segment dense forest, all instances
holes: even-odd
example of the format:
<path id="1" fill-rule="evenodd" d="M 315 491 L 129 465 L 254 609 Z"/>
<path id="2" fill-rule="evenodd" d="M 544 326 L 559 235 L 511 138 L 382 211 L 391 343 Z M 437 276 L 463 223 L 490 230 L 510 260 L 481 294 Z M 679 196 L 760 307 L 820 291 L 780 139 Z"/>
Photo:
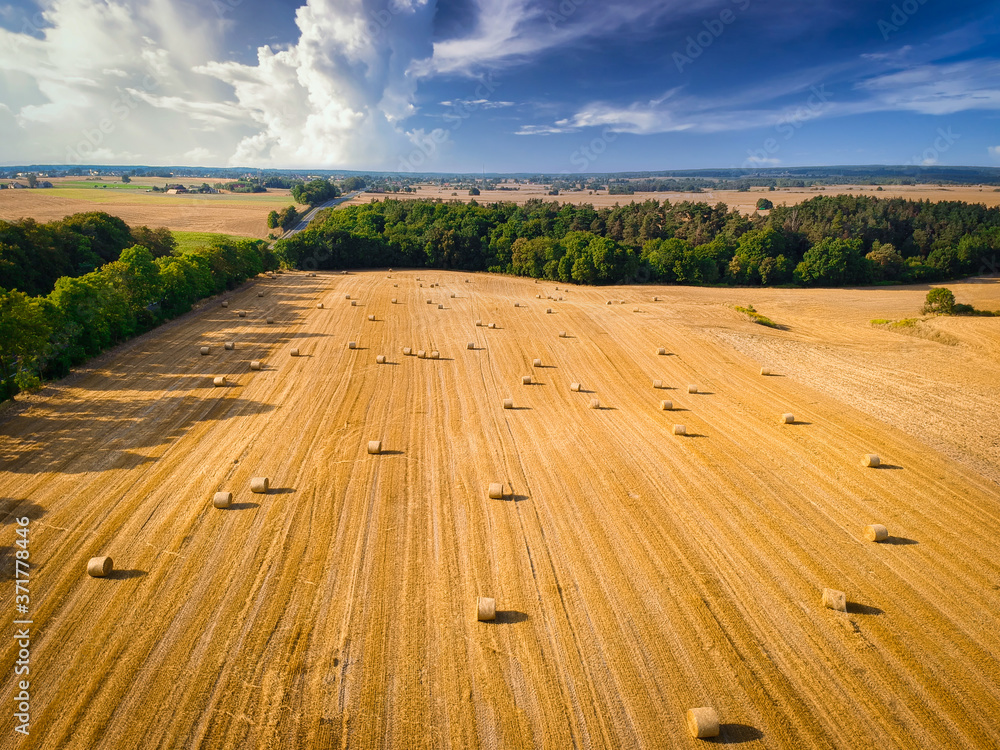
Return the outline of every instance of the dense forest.
<path id="1" fill-rule="evenodd" d="M 600 209 L 533 200 L 524 205 L 388 200 L 328 212 L 308 230 L 274 245 L 275 256 L 287 266 L 307 269 L 388 266 L 410 266 L 497 272 L 587 284 L 628 283 L 649 281 L 686 284 L 797 285 L 851 285 L 942 280 L 977 273 L 1000 249 L 1000 209 L 959 202 L 933 202 L 844 195 L 818 197 L 795 206 L 774 208 L 764 215 L 745 216 L 721 203 L 650 201 Z"/>
<path id="2" fill-rule="evenodd" d="M 198 300 L 236 286 L 251 277 L 278 265 L 264 241 L 220 239 L 196 252 L 178 253 L 168 229 L 130 228 L 115 217 L 98 213 L 79 215 L 46 225 L 25 221 L 0 226 L 0 261 L 4 282 L 0 290 L 0 401 L 37 385 L 41 378 L 64 376 L 72 366 L 186 311 Z M 30 258 L 44 259 L 44 273 L 35 273 Z M 67 269 L 67 273 L 52 281 L 55 269 Z"/>

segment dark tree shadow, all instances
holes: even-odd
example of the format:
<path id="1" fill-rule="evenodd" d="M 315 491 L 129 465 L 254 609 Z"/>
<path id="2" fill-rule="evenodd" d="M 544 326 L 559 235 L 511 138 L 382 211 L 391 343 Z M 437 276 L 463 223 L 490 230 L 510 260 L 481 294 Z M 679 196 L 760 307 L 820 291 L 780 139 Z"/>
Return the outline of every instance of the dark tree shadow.
<path id="1" fill-rule="evenodd" d="M 893 536 L 889 536 L 879 544 L 904 546 L 920 544 L 917 540 L 903 537 Z"/>
<path id="2" fill-rule="evenodd" d="M 848 613 L 852 614 L 869 615 L 880 615 L 885 612 L 880 608 L 859 603 L 848 601 L 846 604 Z"/>
<path id="3" fill-rule="evenodd" d="M 14 524 L 18 518 L 27 517 L 33 521 L 42 517 L 46 512 L 44 508 L 33 501 L 10 498 L 0 498 L 0 523 L 10 523 Z"/>
<path id="4" fill-rule="evenodd" d="M 736 723 L 726 723 L 719 726 L 720 734 L 714 738 L 708 738 L 703 741 L 714 744 L 739 744 L 763 739 L 764 735 L 759 729 L 748 725 Z"/>

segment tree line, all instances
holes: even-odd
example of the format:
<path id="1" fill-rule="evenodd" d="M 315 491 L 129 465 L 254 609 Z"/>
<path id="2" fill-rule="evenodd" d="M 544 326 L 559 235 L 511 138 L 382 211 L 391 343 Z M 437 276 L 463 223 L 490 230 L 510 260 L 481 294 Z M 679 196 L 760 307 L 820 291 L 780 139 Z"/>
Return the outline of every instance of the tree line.
<path id="1" fill-rule="evenodd" d="M 975 274 L 1000 248 L 1000 209 L 974 204 L 840 195 L 816 197 L 799 205 L 774 207 L 767 216 L 741 214 L 722 203 L 649 201 L 607 208 L 531 200 L 524 204 L 387 200 L 330 211 L 305 231 L 273 246 L 278 259 L 292 268 L 338 268 L 392 265 L 487 271 L 586 284 L 649 282 L 708 284 L 832 286 L 933 281 Z"/>
<path id="2" fill-rule="evenodd" d="M 113 254 L 109 245 L 93 243 L 116 256 L 92 270 L 59 277 L 47 291 L 37 294 L 10 287 L 0 287 L 0 401 L 13 397 L 17 392 L 35 387 L 44 379 L 64 376 L 72 366 L 190 310 L 196 301 L 234 287 L 260 273 L 278 266 L 265 241 L 218 238 L 200 250 L 180 253 L 174 249 L 158 256 L 147 246 L 135 243 Z M 93 226 L 118 227 L 119 220 L 106 215 L 88 214 Z M 116 243 L 144 233 L 124 226 L 124 234 L 113 238 Z M 162 236 L 168 230 L 148 230 L 152 237 Z M 73 216 L 63 221 L 73 224 Z"/>

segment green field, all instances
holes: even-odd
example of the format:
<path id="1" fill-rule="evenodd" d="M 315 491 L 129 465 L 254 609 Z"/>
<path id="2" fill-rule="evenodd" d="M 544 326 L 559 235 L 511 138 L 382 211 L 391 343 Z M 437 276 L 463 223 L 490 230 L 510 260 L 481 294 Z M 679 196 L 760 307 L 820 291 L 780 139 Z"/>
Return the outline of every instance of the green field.
<path id="1" fill-rule="evenodd" d="M 255 239 L 245 236 L 217 233 L 176 231 L 171 232 L 177 241 L 177 251 L 182 253 L 195 251 L 207 246 L 215 239 Z"/>

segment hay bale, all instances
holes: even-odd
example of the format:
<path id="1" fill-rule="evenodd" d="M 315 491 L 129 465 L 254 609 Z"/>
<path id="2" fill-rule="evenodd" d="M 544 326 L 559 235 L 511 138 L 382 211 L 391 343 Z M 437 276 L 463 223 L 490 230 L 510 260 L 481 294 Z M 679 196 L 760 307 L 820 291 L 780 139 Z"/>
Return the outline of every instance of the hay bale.
<path id="1" fill-rule="evenodd" d="M 234 350 L 235 346 L 235 342 L 225 342 L 224 345 L 224 349 L 227 350 Z"/>
<path id="2" fill-rule="evenodd" d="M 393 288 L 398 288 L 398 284 L 393 284 Z"/>
<path id="3" fill-rule="evenodd" d="M 576 382 L 572 382 L 570 386 L 570 390 L 573 392 L 580 392 L 582 388 L 582 387 L 581 383 Z"/>
<path id="4" fill-rule="evenodd" d="M 290 356 L 295 357 L 299 357 L 300 353 L 298 348 L 292 348 L 290 351 Z"/>
<path id="5" fill-rule="evenodd" d="M 490 324 L 489 322 L 488 328 L 492 329 L 496 329 L 496 324 L 491 322 Z"/>
<path id="6" fill-rule="evenodd" d="M 105 556 L 91 558 L 88 563 L 87 568 L 88 575 L 92 577 L 101 578 L 106 577 L 112 573 L 113 569 L 113 561 L 111 557 Z"/>
<path id="7" fill-rule="evenodd" d="M 567 332 L 565 331 L 560 331 L 559 333 L 559 337 L 562 338 L 567 338 L 568 336 Z"/>
<path id="8" fill-rule="evenodd" d="M 456 298 L 456 294 L 455 293 L 451 293 L 449 297 L 453 299 Z"/>
<path id="9" fill-rule="evenodd" d="M 376 319 L 375 315 L 367 315 L 369 323 L 370 322 L 374 322 L 377 320 Z"/>
<path id="10" fill-rule="evenodd" d="M 218 376 L 213 379 L 213 383 L 214 387 L 223 387 L 227 385 L 227 381 L 225 376 Z"/>
<path id="11" fill-rule="evenodd" d="M 351 306 L 353 307 L 357 307 L 358 306 L 358 302 L 356 300 L 352 300 L 351 302 Z"/>
<path id="12" fill-rule="evenodd" d="M 477 600 L 477 620 L 482 622 L 489 621 L 494 621 L 496 617 L 496 607 L 495 598 L 479 597 Z"/>
<path id="13" fill-rule="evenodd" d="M 513 399 L 509 398 L 503 399 L 503 409 L 510 410 L 514 408 L 514 404 Z"/>
<path id="14" fill-rule="evenodd" d="M 442 304 L 438 304 L 438 308 L 439 310 L 443 310 L 444 309 L 444 305 Z"/>
<path id="15" fill-rule="evenodd" d="M 666 400 L 662 400 L 660 403 L 660 410 L 672 410 L 673 406 L 672 401 Z"/>
<path id="16" fill-rule="evenodd" d="M 227 301 L 222 301 L 221 306 L 224 308 L 228 308 L 229 306 L 229 302 Z"/>
<path id="17" fill-rule="evenodd" d="M 666 354 L 666 349 L 662 347 L 658 348 L 657 353 L 660 356 L 665 356 Z"/>
<path id="18" fill-rule="evenodd" d="M 661 299 L 657 296 L 654 296 L 652 300 L 654 302 L 659 302 L 660 300 Z"/>
<path id="19" fill-rule="evenodd" d="M 251 479 L 250 486 L 251 492 L 257 494 L 266 494 L 269 489 L 269 479 L 266 477 L 256 477 Z"/>
<path id="20" fill-rule="evenodd" d="M 392 298 L 390 303 L 394 305 L 397 304 L 397 298 Z"/>
<path id="21" fill-rule="evenodd" d="M 609 300 L 605 303 L 609 306 L 613 304 L 613 301 L 611 300 Z"/>
<path id="22" fill-rule="evenodd" d="M 201 348 L 200 346 L 200 354 L 204 356 L 210 354 L 210 347 L 206 346 L 202 346 Z"/>
<path id="23" fill-rule="evenodd" d="M 425 350 L 418 350 L 417 354 L 416 356 L 420 359 L 424 359 L 426 358 L 426 354 Z"/>
<path id="24" fill-rule="evenodd" d="M 482 320 L 476 320 L 475 325 L 477 327 L 482 327 L 483 323 Z"/>
<path id="25" fill-rule="evenodd" d="M 652 383 L 654 389 L 662 389 L 663 385 L 663 384 L 662 380 L 653 380 Z"/>
<path id="26" fill-rule="evenodd" d="M 266 323 L 269 324 L 274 324 L 274 318 L 272 317 L 267 317 L 266 319 Z"/>
<path id="27" fill-rule="evenodd" d="M 403 355 L 406 356 L 412 356 L 413 352 L 411 347 L 404 347 L 402 350 Z"/>
<path id="28" fill-rule="evenodd" d="M 878 455 L 874 454 L 866 454 L 862 459 L 862 464 L 867 467 L 876 468 L 880 466 L 880 459 Z"/>
<path id="29" fill-rule="evenodd" d="M 241 311 L 238 312 L 238 317 L 241 318 L 246 318 L 246 312 L 241 310 Z"/>
<path id="30" fill-rule="evenodd" d="M 384 355 L 380 355 L 376 356 L 376 363 L 382 365 L 382 364 L 386 364 L 386 356 Z"/>
<path id="31" fill-rule="evenodd" d="M 440 359 L 440 353 L 436 350 L 434 350 L 430 352 L 429 358 L 433 360 L 437 360 Z"/>
<path id="32" fill-rule="evenodd" d="M 697 394 L 698 392 L 698 386 L 693 384 L 688 386 L 688 393 L 691 394 Z"/>
<path id="33" fill-rule="evenodd" d="M 523 386 L 524 385 L 531 385 L 532 383 L 532 377 L 531 375 L 527 375 L 522 377 L 521 381 Z"/>
<path id="34" fill-rule="evenodd" d="M 546 310 L 546 314 L 553 314 L 553 309 L 551 308 L 547 308 Z"/>
<path id="35" fill-rule="evenodd" d="M 841 612 L 847 612 L 846 601 L 846 594 L 841 591 L 825 588 L 824 587 L 822 595 L 822 605 L 827 608 Z"/>
<path id="36" fill-rule="evenodd" d="M 475 342 L 468 342 L 467 347 L 468 350 L 475 350 L 476 346 Z"/>
<path id="37" fill-rule="evenodd" d="M 535 358 L 533 361 L 533 367 L 539 368 L 542 367 L 542 360 L 539 358 Z"/>
<path id="38" fill-rule="evenodd" d="M 223 509 L 231 507 L 233 496 L 231 492 L 216 492 L 213 497 L 213 507 Z"/>
<path id="39" fill-rule="evenodd" d="M 501 483 L 490 483 L 488 490 L 488 495 L 490 499 L 502 499 L 504 495 L 503 484 Z"/>
<path id="40" fill-rule="evenodd" d="M 351 295 L 350 294 L 346 294 L 345 297 L 346 300 L 350 300 L 351 299 Z"/>
<path id="41" fill-rule="evenodd" d="M 433 300 L 429 299 L 427 299 L 426 302 L 427 305 L 433 304 Z"/>
<path id="42" fill-rule="evenodd" d="M 888 537 L 888 530 L 884 525 L 878 524 L 872 524 L 865 527 L 865 537 L 868 541 L 877 542 L 885 541 Z"/>
<path id="43" fill-rule="evenodd" d="M 600 409 L 600 403 L 599 399 L 593 398 L 595 399 L 591 399 L 589 406 L 590 409 Z"/>
<path id="44" fill-rule="evenodd" d="M 639 313 L 641 312 L 640 308 L 634 308 L 633 311 L 635 313 Z"/>
<path id="45" fill-rule="evenodd" d="M 515 308 L 519 308 L 520 306 L 520 304 L 516 302 L 515 301 L 514 306 Z"/>
<path id="46" fill-rule="evenodd" d="M 761 368 L 760 373 L 761 376 L 770 376 L 772 371 L 768 368 Z"/>
<path id="47" fill-rule="evenodd" d="M 541 299 L 542 297 L 542 295 L 540 294 L 536 294 L 536 299 Z"/>
<path id="48" fill-rule="evenodd" d="M 321 302 L 316 304 L 316 308 L 319 309 L 324 309 L 324 304 Z"/>
<path id="49" fill-rule="evenodd" d="M 258 298 L 260 298 L 264 297 L 264 293 L 265 292 L 261 291 L 257 293 Z"/>
<path id="50" fill-rule="evenodd" d="M 687 435 L 686 429 L 686 425 L 673 425 L 672 431 L 674 435 L 684 436 Z"/>
<path id="51" fill-rule="evenodd" d="M 689 733 L 694 738 L 710 738 L 719 736 L 720 731 L 719 718 L 715 709 L 710 707 L 700 707 L 687 710 L 686 721 Z"/>
<path id="52" fill-rule="evenodd" d="M 784 413 L 781 418 L 780 423 L 785 424 L 793 424 L 795 421 L 794 415 L 791 413 Z"/>
<path id="53" fill-rule="evenodd" d="M 380 455 L 382 451 L 382 443 L 380 440 L 368 441 L 367 451 L 369 455 Z"/>
<path id="54" fill-rule="evenodd" d="M 350 341 L 348 344 L 348 348 L 351 350 L 355 350 L 357 347 L 357 343 L 354 341 Z"/>
<path id="55" fill-rule="evenodd" d="M 251 361 L 250 366 L 251 371 L 260 371 L 262 368 L 262 362 L 254 360 L 256 361 Z"/>

